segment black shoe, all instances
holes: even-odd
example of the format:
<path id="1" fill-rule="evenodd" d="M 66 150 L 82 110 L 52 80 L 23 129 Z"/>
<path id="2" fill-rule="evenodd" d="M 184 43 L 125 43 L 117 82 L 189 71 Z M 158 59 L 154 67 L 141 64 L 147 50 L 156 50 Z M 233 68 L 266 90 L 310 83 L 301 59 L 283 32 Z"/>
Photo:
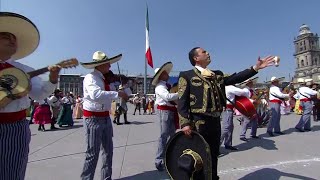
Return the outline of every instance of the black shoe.
<path id="1" fill-rule="evenodd" d="M 164 171 L 164 169 L 163 165 L 159 164 L 157 165 L 156 163 L 156 167 L 158 171 Z"/>
<path id="2" fill-rule="evenodd" d="M 59 125 L 59 127 L 62 127 L 62 125 Z"/>
<path id="3" fill-rule="evenodd" d="M 258 139 L 260 139 L 260 137 L 256 136 L 251 136 L 251 138 Z"/>
<path id="4" fill-rule="evenodd" d="M 273 137 L 274 136 L 273 132 L 267 132 L 270 137 Z"/>
<path id="5" fill-rule="evenodd" d="M 122 123 L 118 122 L 115 123 L 118 125 L 122 125 Z"/>
<path id="6" fill-rule="evenodd" d="M 241 137 L 240 140 L 247 142 L 249 141 L 247 138 L 243 137 Z"/>
<path id="7" fill-rule="evenodd" d="M 51 125 L 50 130 L 55 130 L 60 129 L 55 127 L 56 126 L 52 126 Z"/>
<path id="8" fill-rule="evenodd" d="M 284 135 L 286 133 L 280 132 L 273 132 L 279 135 Z"/>
<path id="9" fill-rule="evenodd" d="M 116 124 L 116 120 L 113 120 L 113 123 Z"/>
<path id="10" fill-rule="evenodd" d="M 305 131 L 299 128 L 294 128 L 299 132 L 303 132 Z"/>
<path id="11" fill-rule="evenodd" d="M 225 146 L 225 149 L 237 151 L 238 149 L 238 148 L 231 146 Z"/>
<path id="12" fill-rule="evenodd" d="M 131 124 L 131 122 L 127 121 L 125 121 L 124 124 Z"/>
<path id="13" fill-rule="evenodd" d="M 311 129 L 304 129 L 304 131 L 311 131 Z"/>

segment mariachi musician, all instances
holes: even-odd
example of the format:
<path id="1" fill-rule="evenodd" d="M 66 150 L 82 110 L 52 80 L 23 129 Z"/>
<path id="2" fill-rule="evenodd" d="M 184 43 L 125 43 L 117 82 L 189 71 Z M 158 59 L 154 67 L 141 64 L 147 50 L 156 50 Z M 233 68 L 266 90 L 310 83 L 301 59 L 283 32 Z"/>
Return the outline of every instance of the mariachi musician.
<path id="1" fill-rule="evenodd" d="M 313 97 L 317 95 L 317 91 L 313 90 L 309 87 L 307 87 L 312 85 L 312 83 L 313 79 L 305 79 L 301 86 L 298 90 L 300 102 L 300 106 L 302 107 L 303 111 L 303 113 L 298 123 L 295 127 L 299 132 L 310 131 L 311 131 L 311 114 L 313 109 L 313 105 L 312 101 Z"/>
<path id="2" fill-rule="evenodd" d="M 251 138 L 260 139 L 258 138 L 260 137 L 256 136 L 258 124 L 258 121 L 257 116 L 253 119 L 249 119 L 249 118 L 243 115 L 242 129 L 240 135 L 240 140 L 244 141 L 248 141 L 248 139 L 246 137 L 246 132 L 248 128 L 249 125 L 251 125 Z M 256 95 L 253 89 L 253 87 L 256 82 L 258 78 L 259 77 L 254 77 L 256 78 L 251 78 L 247 80 L 242 84 L 246 86 L 242 89 L 247 89 L 245 90 L 249 91 L 249 97 L 254 104 L 258 103 L 259 99 L 260 99 L 262 94 L 261 93 L 260 97 Z"/>
<path id="3" fill-rule="evenodd" d="M 231 85 L 225 87 L 226 99 L 227 97 L 226 108 L 222 121 L 221 143 L 221 145 L 224 141 L 225 149 L 234 150 L 238 150 L 236 147 L 232 146 L 232 138 L 234 126 L 233 121 L 234 108 L 235 100 L 236 96 L 244 96 L 248 98 L 249 98 L 250 94 L 250 91 L 247 89 L 242 89 Z"/>
<path id="4" fill-rule="evenodd" d="M 26 168 L 28 160 L 29 146 L 31 135 L 28 121 L 26 118 L 26 110 L 30 105 L 30 101 L 29 97 L 36 100 L 42 100 L 48 97 L 53 92 L 57 85 L 60 70 L 60 66 L 48 66 L 49 74 L 49 81 L 43 81 L 38 77 L 31 78 L 29 88 L 19 94 L 13 95 L 11 91 L 14 86 L 6 77 L 0 77 L 1 94 L 2 92 L 8 93 L 6 97 L 0 100 L 0 104 L 4 105 L 0 109 L 0 137 L 0 179 L 7 180 L 23 180 L 25 176 Z M 0 71 L 5 71 L 11 67 L 11 72 L 18 72 L 18 68 L 25 73 L 32 71 L 33 68 L 15 61 L 16 60 L 21 59 L 31 54 L 39 46 L 40 36 L 37 27 L 27 18 L 18 14 L 6 12 L 0 12 Z M 20 80 L 21 76 L 17 76 L 17 84 Z M 1 102 L 1 101 L 5 99 L 6 103 Z"/>
<path id="5" fill-rule="evenodd" d="M 258 70 L 267 67 L 270 63 L 274 61 L 274 56 L 270 56 L 266 58 L 258 60 L 255 66 L 253 66 L 241 72 L 232 75 L 225 78 L 223 72 L 219 71 L 211 71 L 208 67 L 211 61 L 209 53 L 201 47 L 195 47 L 189 51 L 189 59 L 191 64 L 195 68 L 180 73 L 179 77 L 178 90 L 179 97 L 177 106 L 179 115 L 180 126 L 185 135 L 190 136 L 192 135 L 192 130 L 198 131 L 204 138 L 207 142 L 209 144 L 212 158 L 212 179 L 219 179 L 217 172 L 219 149 L 221 132 L 220 115 L 225 105 L 225 93 L 224 89 L 225 85 L 230 85 L 239 83 L 257 74 Z"/>
<path id="6" fill-rule="evenodd" d="M 289 94 L 285 94 L 280 91 L 279 84 L 280 79 L 273 76 L 271 79 L 271 86 L 269 92 L 269 98 L 270 108 L 272 112 L 271 116 L 271 120 L 269 121 L 267 129 L 267 134 L 268 132 L 269 136 L 274 136 L 274 133 L 281 135 L 285 134 L 282 131 L 281 133 L 280 122 L 281 115 L 280 111 L 280 107 L 281 103 L 286 99 L 284 98 L 289 98 Z"/>

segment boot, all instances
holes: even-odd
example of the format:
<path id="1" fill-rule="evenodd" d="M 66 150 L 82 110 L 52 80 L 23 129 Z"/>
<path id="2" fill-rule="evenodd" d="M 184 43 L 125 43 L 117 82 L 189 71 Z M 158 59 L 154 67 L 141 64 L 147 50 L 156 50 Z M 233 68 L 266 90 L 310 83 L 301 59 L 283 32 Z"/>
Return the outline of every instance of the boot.
<path id="1" fill-rule="evenodd" d="M 50 130 L 54 130 L 59 129 L 55 127 L 55 123 L 56 123 L 55 119 L 52 119 Z"/>
<path id="2" fill-rule="evenodd" d="M 44 125 L 41 125 L 43 133 L 44 132 L 46 131 Z"/>
<path id="3" fill-rule="evenodd" d="M 38 131 L 41 131 L 41 127 L 42 128 L 40 124 L 39 123 Z"/>
<path id="4" fill-rule="evenodd" d="M 126 124 L 130 124 L 132 122 L 127 121 L 127 113 L 124 113 L 124 123 Z"/>

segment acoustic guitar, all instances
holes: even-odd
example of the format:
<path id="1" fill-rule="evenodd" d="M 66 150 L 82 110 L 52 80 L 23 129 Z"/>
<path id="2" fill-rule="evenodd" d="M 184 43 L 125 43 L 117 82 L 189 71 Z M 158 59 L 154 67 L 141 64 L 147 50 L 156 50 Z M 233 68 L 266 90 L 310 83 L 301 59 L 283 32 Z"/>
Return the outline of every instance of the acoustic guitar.
<path id="1" fill-rule="evenodd" d="M 49 71 L 48 67 L 46 67 L 33 71 L 26 73 L 22 70 L 18 68 L 14 67 L 10 67 L 2 70 L 0 70 L 0 108 L 4 107 L 12 101 L 16 99 L 19 99 L 27 95 L 31 89 L 31 85 L 30 80 L 34 77 L 47 72 Z M 76 67 L 79 63 L 77 59 L 69 59 L 60 62 L 56 64 L 62 68 L 69 68 Z"/>

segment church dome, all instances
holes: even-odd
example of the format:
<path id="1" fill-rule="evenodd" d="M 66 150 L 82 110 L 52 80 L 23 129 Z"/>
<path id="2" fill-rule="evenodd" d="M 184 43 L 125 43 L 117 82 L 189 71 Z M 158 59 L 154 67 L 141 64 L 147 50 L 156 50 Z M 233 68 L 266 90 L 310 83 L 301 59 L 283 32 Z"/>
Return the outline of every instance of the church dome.
<path id="1" fill-rule="evenodd" d="M 301 35 L 311 33 L 310 28 L 309 29 L 308 25 L 304 24 L 300 27 L 299 31 L 299 35 Z"/>

